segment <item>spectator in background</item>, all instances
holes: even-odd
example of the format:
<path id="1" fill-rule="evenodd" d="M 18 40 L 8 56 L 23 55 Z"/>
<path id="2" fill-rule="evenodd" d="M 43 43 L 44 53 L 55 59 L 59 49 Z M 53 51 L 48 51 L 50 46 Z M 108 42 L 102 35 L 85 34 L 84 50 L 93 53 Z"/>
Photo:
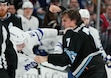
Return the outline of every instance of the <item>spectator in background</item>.
<path id="1" fill-rule="evenodd" d="M 101 14 L 100 16 L 101 20 L 101 28 L 100 26 L 101 30 L 101 33 L 106 32 L 107 28 L 110 27 L 111 27 L 111 4 L 107 4 L 109 5 L 106 5 L 106 12 Z"/>
<path id="2" fill-rule="evenodd" d="M 81 10 L 82 9 L 84 8 L 83 1 L 86 1 L 84 0 L 78 0 L 78 2 Z"/>
<path id="3" fill-rule="evenodd" d="M 26 31 L 36 29 L 39 27 L 39 20 L 34 16 L 32 16 L 33 11 L 33 7 L 34 8 L 32 3 L 29 1 L 27 1 L 23 3 L 22 7 L 23 11 L 23 15 L 20 15 L 20 16 L 22 20 L 22 26 L 24 31 Z"/>
<path id="4" fill-rule="evenodd" d="M 91 26 L 95 27 L 96 25 L 97 14 L 96 13 L 96 8 L 92 0 L 86 0 L 86 3 L 84 7 L 86 10 L 87 8 L 90 14 L 90 26 Z"/>
<path id="5" fill-rule="evenodd" d="M 105 6 L 108 5 L 111 0 L 102 0 L 102 1 Z"/>
<path id="6" fill-rule="evenodd" d="M 101 20 L 101 40 L 103 47 L 105 50 L 107 54 L 111 56 L 111 4 L 107 4 L 106 7 L 106 12 L 101 14 L 100 16 Z"/>
<path id="7" fill-rule="evenodd" d="M 101 33 L 101 40 L 103 47 L 106 52 L 106 54 L 111 56 L 111 27 L 108 27 L 106 31 L 106 32 Z"/>
<path id="8" fill-rule="evenodd" d="M 37 7 L 35 11 L 35 15 L 37 16 L 40 21 L 39 22 L 41 27 L 43 25 L 43 21 L 48 7 L 49 6 L 49 2 L 48 4 L 47 0 L 38 0 L 39 6 L 40 7 Z M 37 4 L 37 6 L 38 6 L 38 5 Z"/>
<path id="9" fill-rule="evenodd" d="M 60 17 L 60 13 L 64 11 L 66 9 L 62 6 L 61 5 L 59 0 L 51 0 L 50 5 L 47 12 L 43 21 L 43 26 L 41 27 L 46 28 L 54 28 L 60 30 L 62 27 Z"/>
<path id="10" fill-rule="evenodd" d="M 70 0 L 68 7 L 70 9 L 80 9 L 80 7 L 78 1 L 79 0 Z"/>
<path id="11" fill-rule="evenodd" d="M 8 9 L 8 13 L 9 12 L 12 14 L 16 14 L 16 10 L 14 5 L 12 4 L 10 4 Z"/>

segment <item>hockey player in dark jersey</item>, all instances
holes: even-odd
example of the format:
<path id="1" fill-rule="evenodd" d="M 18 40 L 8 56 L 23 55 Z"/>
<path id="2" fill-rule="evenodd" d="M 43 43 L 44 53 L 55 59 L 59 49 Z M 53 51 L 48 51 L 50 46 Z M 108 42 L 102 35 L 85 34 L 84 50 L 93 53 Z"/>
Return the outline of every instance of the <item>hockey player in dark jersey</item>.
<path id="1" fill-rule="evenodd" d="M 50 63 L 54 64 L 55 65 L 63 66 L 68 65 L 70 66 L 70 71 L 72 72 L 73 76 L 72 78 L 107 78 L 106 70 L 105 69 L 105 65 L 101 55 L 101 52 L 99 52 L 95 45 L 94 40 L 90 33 L 88 28 L 86 28 L 82 20 L 81 21 L 81 17 L 78 11 L 76 10 L 67 10 L 63 12 L 62 17 L 62 25 L 65 27 L 66 31 L 66 32 L 63 37 L 63 51 L 65 51 L 61 54 L 51 54 L 47 56 L 36 56 L 35 60 L 39 63 L 41 63 L 47 61 Z"/>

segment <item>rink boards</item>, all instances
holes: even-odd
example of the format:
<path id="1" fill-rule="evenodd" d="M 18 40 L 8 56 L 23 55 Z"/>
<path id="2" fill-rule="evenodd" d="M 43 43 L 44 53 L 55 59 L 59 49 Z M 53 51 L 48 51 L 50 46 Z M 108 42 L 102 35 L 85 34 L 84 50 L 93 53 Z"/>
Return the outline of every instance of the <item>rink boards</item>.
<path id="1" fill-rule="evenodd" d="M 59 66 L 54 66 L 50 64 L 47 64 L 45 63 L 45 64 L 39 66 L 40 68 L 39 72 L 38 69 L 33 68 L 28 71 L 21 76 L 16 78 L 68 78 L 68 73 L 64 71 L 66 67 L 59 67 Z M 108 68 L 106 67 L 106 69 L 108 74 L 108 78 L 110 78 L 111 77 L 111 74 L 110 73 L 111 73 L 111 68 Z M 46 65 L 45 64 L 46 64 Z M 50 67 L 49 66 L 50 66 Z"/>

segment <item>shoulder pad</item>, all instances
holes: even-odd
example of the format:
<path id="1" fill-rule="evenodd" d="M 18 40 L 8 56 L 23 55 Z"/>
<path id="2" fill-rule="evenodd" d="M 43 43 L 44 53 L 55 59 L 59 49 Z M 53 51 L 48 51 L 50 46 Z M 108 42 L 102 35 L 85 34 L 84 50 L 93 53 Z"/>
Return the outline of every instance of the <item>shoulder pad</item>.
<path id="1" fill-rule="evenodd" d="M 18 18 L 22 18 L 20 16 L 16 15 L 14 15 Z"/>
<path id="2" fill-rule="evenodd" d="M 90 32 L 88 28 L 85 27 L 81 30 L 84 32 L 85 32 L 88 36 Z"/>
<path id="3" fill-rule="evenodd" d="M 11 16 L 18 18 L 22 18 L 20 16 L 15 14 L 11 14 Z"/>

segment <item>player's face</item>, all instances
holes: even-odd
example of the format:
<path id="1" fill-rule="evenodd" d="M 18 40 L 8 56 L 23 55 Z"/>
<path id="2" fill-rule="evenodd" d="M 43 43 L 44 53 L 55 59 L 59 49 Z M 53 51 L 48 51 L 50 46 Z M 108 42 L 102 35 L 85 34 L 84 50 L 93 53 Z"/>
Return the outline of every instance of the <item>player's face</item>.
<path id="1" fill-rule="evenodd" d="M 88 18 L 82 18 L 82 20 L 83 20 L 85 25 L 87 26 L 89 23 L 90 19 Z"/>
<path id="2" fill-rule="evenodd" d="M 6 15 L 8 7 L 7 2 L 5 3 L 0 3 L 0 17 L 4 17 Z"/>
<path id="3" fill-rule="evenodd" d="M 25 43 L 17 45 L 16 44 L 17 50 L 18 51 L 22 51 L 25 46 Z"/>
<path id="4" fill-rule="evenodd" d="M 11 14 L 15 14 L 16 13 L 16 9 L 15 9 L 14 5 L 9 5 L 8 12 L 13 13 Z"/>
<path id="5" fill-rule="evenodd" d="M 24 15 L 27 16 L 31 16 L 33 11 L 33 9 L 31 8 L 24 8 Z"/>
<path id="6" fill-rule="evenodd" d="M 70 0 L 70 5 L 69 3 L 70 8 L 77 9 L 79 8 L 79 5 L 78 0 Z"/>
<path id="7" fill-rule="evenodd" d="M 64 29 L 71 28 L 75 28 L 76 24 L 75 25 L 76 21 L 75 20 L 71 20 L 67 15 L 64 15 L 62 18 L 62 25 L 66 28 Z"/>

